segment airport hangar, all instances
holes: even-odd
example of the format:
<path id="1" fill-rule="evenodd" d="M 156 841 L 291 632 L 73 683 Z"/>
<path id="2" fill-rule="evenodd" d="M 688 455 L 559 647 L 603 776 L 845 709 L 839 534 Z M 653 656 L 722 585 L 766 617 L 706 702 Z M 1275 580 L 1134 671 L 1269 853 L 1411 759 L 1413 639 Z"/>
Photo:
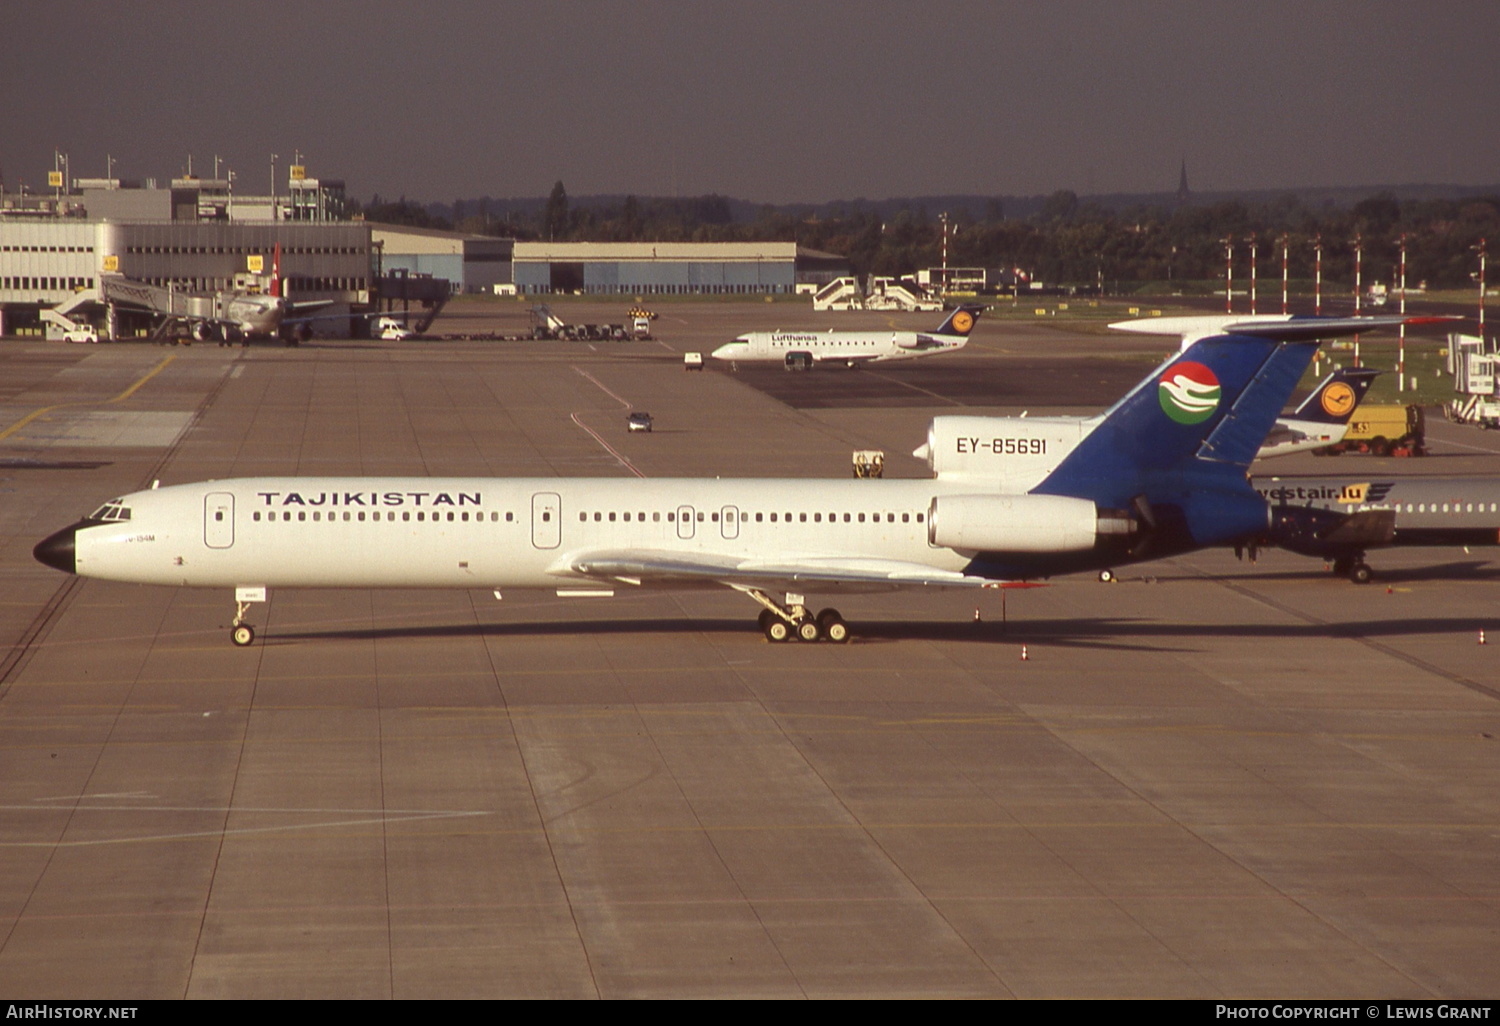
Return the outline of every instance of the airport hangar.
<path id="1" fill-rule="evenodd" d="M 371 234 L 384 272 L 447 278 L 459 292 L 513 291 L 517 294 L 658 295 L 681 294 L 748 295 L 793 293 L 798 284 L 819 284 L 850 273 L 846 258 L 782 242 L 527 242 L 376 223 Z"/>

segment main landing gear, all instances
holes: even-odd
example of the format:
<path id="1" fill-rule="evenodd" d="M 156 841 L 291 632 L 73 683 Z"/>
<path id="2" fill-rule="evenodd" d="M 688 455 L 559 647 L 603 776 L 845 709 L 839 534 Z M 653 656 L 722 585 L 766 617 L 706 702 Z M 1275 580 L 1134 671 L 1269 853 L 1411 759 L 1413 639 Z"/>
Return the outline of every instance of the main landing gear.
<path id="1" fill-rule="evenodd" d="M 779 603 L 758 589 L 741 588 L 743 592 L 765 607 L 759 617 L 759 626 L 768 641 L 779 643 L 794 639 L 806 642 L 825 640 L 837 643 L 846 643 L 850 636 L 849 628 L 837 610 L 830 608 L 824 609 L 815 616 L 805 607 L 803 595 L 787 594 L 785 604 Z"/>
<path id="2" fill-rule="evenodd" d="M 1352 555 L 1335 558 L 1332 564 L 1332 569 L 1335 574 L 1348 577 L 1351 582 L 1362 585 L 1370 583 L 1373 577 L 1373 572 L 1369 565 L 1364 562 L 1363 553 L 1359 553 Z"/>

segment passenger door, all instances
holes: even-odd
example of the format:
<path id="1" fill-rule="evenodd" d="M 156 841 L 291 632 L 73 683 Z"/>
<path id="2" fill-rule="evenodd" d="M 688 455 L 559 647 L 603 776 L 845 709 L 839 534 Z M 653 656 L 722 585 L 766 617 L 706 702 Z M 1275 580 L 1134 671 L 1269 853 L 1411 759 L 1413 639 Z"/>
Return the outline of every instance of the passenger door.
<path id="1" fill-rule="evenodd" d="M 205 497 L 204 510 L 204 539 L 207 546 L 214 549 L 226 549 L 232 546 L 234 541 L 234 498 L 231 492 L 212 492 Z"/>
<path id="2" fill-rule="evenodd" d="M 561 542 L 561 505 L 560 496 L 556 493 L 535 493 L 532 500 L 532 520 L 533 546 L 539 549 L 548 549 L 557 548 Z"/>

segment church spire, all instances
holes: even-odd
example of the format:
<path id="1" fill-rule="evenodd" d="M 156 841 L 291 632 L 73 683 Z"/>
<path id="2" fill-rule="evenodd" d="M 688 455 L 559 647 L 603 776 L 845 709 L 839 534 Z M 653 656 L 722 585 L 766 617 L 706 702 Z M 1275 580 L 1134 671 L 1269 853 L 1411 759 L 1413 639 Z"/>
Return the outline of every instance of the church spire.
<path id="1" fill-rule="evenodd" d="M 1176 200 L 1179 205 L 1185 204 L 1189 202 L 1191 195 L 1189 187 L 1185 161 L 1185 156 L 1181 163 L 1179 183 L 1176 194 Z"/>

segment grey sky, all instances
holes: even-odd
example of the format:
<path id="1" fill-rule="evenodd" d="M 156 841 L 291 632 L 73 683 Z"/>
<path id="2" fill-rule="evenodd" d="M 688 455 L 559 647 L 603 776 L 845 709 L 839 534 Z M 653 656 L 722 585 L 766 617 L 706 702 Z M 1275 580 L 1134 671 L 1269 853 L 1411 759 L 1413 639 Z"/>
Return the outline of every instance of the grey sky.
<path id="1" fill-rule="evenodd" d="M 544 195 L 559 178 L 571 193 L 724 194 L 765 203 L 949 193 L 979 194 L 1172 190 L 1182 156 L 1196 190 L 1420 182 L 1500 183 L 1500 4 L 1493 0 L 1237 2 L 699 2 L 390 2 L 126 3 L 8 0 L 0 12 L 0 165 L 7 187 L 43 185 L 54 146 L 70 153 L 75 176 L 104 175 L 106 152 L 126 178 L 180 174 L 191 151 L 196 173 L 211 173 L 214 153 L 226 158 L 246 192 L 269 189 L 270 155 L 302 150 L 311 175 L 345 178 L 352 193 L 451 201 L 454 197 Z"/>

